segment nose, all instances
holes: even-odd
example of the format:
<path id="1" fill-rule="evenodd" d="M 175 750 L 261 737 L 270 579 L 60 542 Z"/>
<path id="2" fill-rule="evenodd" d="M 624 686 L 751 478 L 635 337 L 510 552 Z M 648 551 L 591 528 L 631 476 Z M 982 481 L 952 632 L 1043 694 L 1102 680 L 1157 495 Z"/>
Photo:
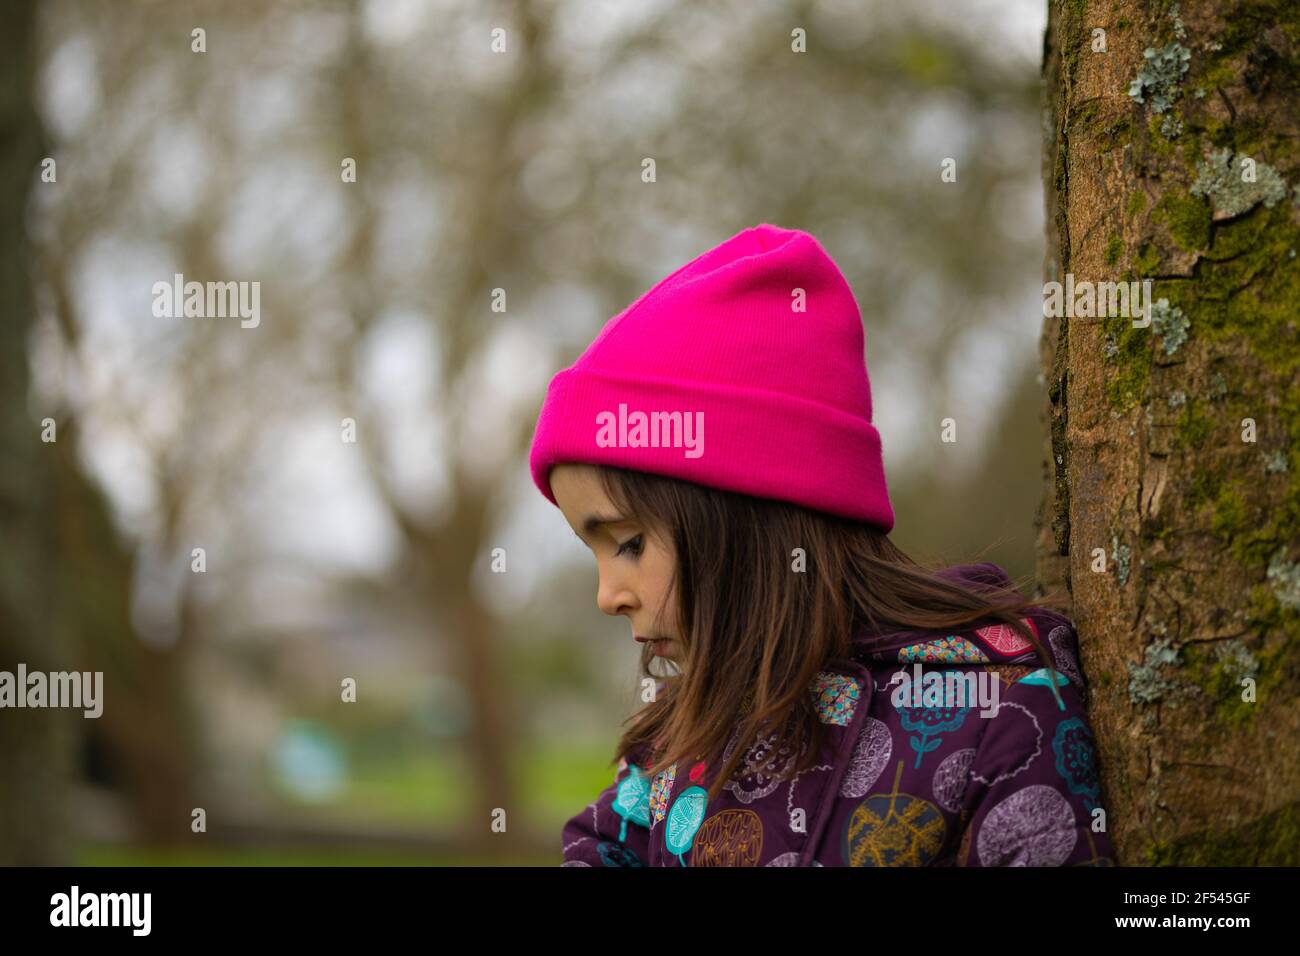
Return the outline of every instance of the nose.
<path id="1" fill-rule="evenodd" d="M 598 589 L 596 603 L 600 610 L 611 616 L 617 616 L 634 610 L 637 602 L 634 594 L 624 581 L 602 569 L 599 574 Z"/>

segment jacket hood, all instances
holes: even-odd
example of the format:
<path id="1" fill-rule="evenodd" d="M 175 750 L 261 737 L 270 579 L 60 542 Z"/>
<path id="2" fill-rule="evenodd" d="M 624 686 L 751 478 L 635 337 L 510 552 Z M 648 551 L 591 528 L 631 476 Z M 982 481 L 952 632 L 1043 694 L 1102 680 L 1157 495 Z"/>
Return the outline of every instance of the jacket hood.
<path id="1" fill-rule="evenodd" d="M 904 664 L 918 663 L 948 666 L 982 666 L 988 664 L 1026 665 L 1035 668 L 1043 666 L 1035 648 L 1009 627 L 991 620 L 977 621 L 949 631 L 929 629 L 876 632 L 865 628 L 853 637 L 853 658 L 862 662 Z M 1086 696 L 1086 683 L 1079 661 L 1076 630 L 1069 618 L 1049 608 L 1036 606 L 1027 610 L 1022 618 L 1054 658 L 1056 669 Z M 934 572 L 939 576 L 956 582 L 976 591 L 993 593 L 1002 592 L 1023 596 L 1002 567 L 990 562 L 954 565 Z"/>

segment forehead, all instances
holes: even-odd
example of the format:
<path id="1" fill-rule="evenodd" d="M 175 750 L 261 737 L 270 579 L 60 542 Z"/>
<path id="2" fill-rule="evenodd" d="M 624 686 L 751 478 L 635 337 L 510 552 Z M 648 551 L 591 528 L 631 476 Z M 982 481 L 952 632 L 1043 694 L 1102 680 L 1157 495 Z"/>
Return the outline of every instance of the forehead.
<path id="1" fill-rule="evenodd" d="M 571 523 L 579 519 L 578 512 L 598 511 L 611 514 L 615 510 L 603 488 L 598 469 L 594 466 L 584 464 L 562 463 L 552 469 L 549 480 L 557 502 Z"/>

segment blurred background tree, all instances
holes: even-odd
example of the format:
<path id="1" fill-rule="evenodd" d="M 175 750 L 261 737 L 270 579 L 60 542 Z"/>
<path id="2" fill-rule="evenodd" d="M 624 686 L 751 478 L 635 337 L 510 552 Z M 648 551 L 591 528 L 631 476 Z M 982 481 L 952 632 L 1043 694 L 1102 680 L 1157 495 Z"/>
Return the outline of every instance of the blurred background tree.
<path id="1" fill-rule="evenodd" d="M 998 560 L 1014 575 L 1031 575 L 1043 463 L 1038 362 L 1043 242 L 1038 69 L 1046 11 L 1038 0 L 984 0 L 958 19 L 943 1 L 857 3 L 372 2 L 331 0 L 293 5 L 54 0 L 10 7 L 35 30 L 7 29 L 5 161 L 11 176 L 4 264 L 11 322 L 4 384 L 7 576 L 4 658 L 35 664 L 55 649 L 38 602 L 57 604 L 67 666 L 106 671 L 105 718 L 67 722 L 81 760 L 64 775 L 0 779 L 5 798 L 66 818 L 80 859 L 276 859 L 404 852 L 414 859 L 558 861 L 558 828 L 607 782 L 620 721 L 633 709 L 636 652 L 623 627 L 596 612 L 590 559 L 529 481 L 524 454 L 547 380 L 583 348 L 605 320 L 677 266 L 745 227 L 763 221 L 813 232 L 843 268 L 862 308 L 874 395 L 902 548 L 925 560 Z M 179 273 L 188 281 L 259 281 L 262 320 L 154 317 L 151 288 Z M 43 769 L 74 744 L 19 743 Z M 57 419 L 59 442 L 41 444 L 39 422 Z M 207 833 L 190 832 L 192 808 L 207 810 Z M 491 832 L 492 809 L 508 811 L 507 834 Z M 940 442 L 943 419 L 957 420 L 957 442 Z M 57 161 L 57 181 L 40 180 L 43 157 Z M 357 703 L 340 701 L 344 679 L 356 680 Z M 24 220 L 35 268 L 22 270 Z M 494 548 L 504 549 L 506 573 L 490 570 Z M 207 571 L 191 572 L 193 549 L 203 548 Z"/>
<path id="2" fill-rule="evenodd" d="M 0 323 L 0 432 L 5 450 L 0 482 L 0 669 L 13 671 L 20 660 L 35 670 L 58 670 L 68 662 L 58 629 L 52 627 L 58 552 L 53 530 L 58 518 L 51 493 L 56 465 L 52 455 L 43 454 L 38 438 L 40 426 L 29 418 L 26 401 L 29 382 L 26 347 L 33 320 L 30 245 L 26 236 L 27 207 L 41 153 L 42 130 L 34 106 L 34 6 L 20 3 L 7 10 L 0 30 L 0 173 L 13 187 L 0 192 L 0 306 L 8 320 Z M 0 865 L 68 862 L 72 843 L 63 824 L 76 742 L 74 717 L 68 713 L 12 710 L 0 722 Z"/>

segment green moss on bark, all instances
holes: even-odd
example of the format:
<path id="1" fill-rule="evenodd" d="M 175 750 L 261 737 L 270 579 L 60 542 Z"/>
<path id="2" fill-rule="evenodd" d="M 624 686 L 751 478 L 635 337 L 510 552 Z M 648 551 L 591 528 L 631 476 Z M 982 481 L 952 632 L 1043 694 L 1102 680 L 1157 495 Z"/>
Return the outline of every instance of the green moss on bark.
<path id="1" fill-rule="evenodd" d="M 1173 157 L 1176 152 L 1174 144 L 1162 132 L 1163 117 L 1159 115 L 1152 115 L 1148 117 L 1146 128 L 1146 146 L 1149 153 L 1162 158 Z"/>
<path id="2" fill-rule="evenodd" d="M 1300 800 L 1279 808 L 1240 827 L 1223 831 L 1210 829 L 1184 835 L 1174 840 L 1152 842 L 1148 849 L 1146 864 L 1156 866 L 1261 866 L 1300 866 Z"/>
<path id="3" fill-rule="evenodd" d="M 1186 489 L 1184 501 L 1189 510 L 1194 510 L 1198 508 L 1205 502 L 1217 496 L 1222 479 L 1218 471 L 1198 463 L 1193 468 L 1191 476 Z"/>
<path id="4" fill-rule="evenodd" d="M 1087 9 L 1087 0 L 1065 0 L 1060 9 L 1061 13 L 1060 35 L 1061 39 L 1061 58 L 1066 74 L 1073 80 L 1077 72 L 1078 61 L 1086 34 L 1085 18 Z"/>
<path id="5" fill-rule="evenodd" d="M 1201 401 L 1192 400 L 1187 403 L 1176 424 L 1176 432 L 1179 444 L 1190 451 L 1194 451 L 1200 448 L 1214 431 L 1215 422 L 1205 414 Z"/>
<path id="6" fill-rule="evenodd" d="M 1185 291 L 1175 286 L 1170 293 L 1171 301 L 1183 308 L 1197 334 L 1219 342 L 1246 340 L 1253 355 L 1272 371 L 1289 376 L 1300 370 L 1300 254 L 1291 254 L 1300 248 L 1300 228 L 1293 220 L 1290 203 L 1280 203 L 1270 209 L 1258 207 L 1241 218 L 1222 224 L 1215 231 L 1212 244 L 1197 264 L 1196 280 Z"/>
<path id="7" fill-rule="evenodd" d="M 1213 347 L 1221 345 L 1237 353 L 1244 343 L 1251 358 L 1271 380 L 1292 381 L 1300 372 L 1300 260 L 1290 252 L 1300 247 L 1300 232 L 1286 203 L 1270 209 L 1261 207 L 1214 230 L 1213 245 L 1199 258 L 1195 283 L 1161 286 L 1187 312 L 1195 334 Z M 1242 494 L 1201 465 L 1196 467 L 1187 490 L 1187 505 L 1193 508 L 1210 501 L 1215 505 L 1210 524 L 1228 542 L 1234 561 L 1260 571 L 1278 545 L 1294 540 L 1300 524 L 1300 477 L 1294 468 L 1272 473 L 1262 480 L 1286 482 L 1281 502 L 1261 515 L 1244 515 L 1240 504 L 1258 494 Z M 1240 441 L 1240 419 L 1253 417 L 1265 450 L 1290 454 L 1300 447 L 1300 389 L 1283 389 L 1268 420 L 1257 420 L 1269 407 L 1256 401 L 1233 406 L 1233 411 L 1208 416 L 1206 403 L 1194 395 L 1176 424 L 1179 443 L 1191 452 L 1203 445 L 1217 424 L 1229 426 L 1226 441 Z M 1126 387 L 1135 387 L 1131 369 Z"/>
<path id="8" fill-rule="evenodd" d="M 1141 243 L 1134 261 L 1135 277 L 1140 279 L 1152 276 L 1158 270 L 1160 262 L 1160 252 L 1155 243 L 1149 240 L 1145 240 Z"/>
<path id="9" fill-rule="evenodd" d="M 1245 526 L 1247 517 L 1247 496 L 1242 492 L 1240 482 L 1234 481 L 1226 487 L 1221 487 L 1214 503 L 1214 514 L 1211 520 L 1211 529 L 1223 540 L 1231 542 Z"/>
<path id="10" fill-rule="evenodd" d="M 1252 723 L 1263 704 L 1261 683 L 1266 665 L 1250 651 L 1242 641 L 1234 640 L 1209 646 L 1194 644 L 1185 647 L 1183 657 L 1185 662 L 1184 679 L 1199 687 L 1203 697 L 1214 709 L 1214 723 L 1208 731 L 1216 735 L 1235 732 Z M 1247 687 L 1242 683 L 1247 678 L 1255 680 L 1255 700 L 1242 699 Z M 1276 660 L 1275 655 L 1268 660 L 1269 680 L 1276 681 Z"/>
<path id="11" fill-rule="evenodd" d="M 1149 328 L 1134 328 L 1130 317 L 1107 317 L 1102 319 L 1103 329 L 1116 345 L 1109 360 L 1113 365 L 1106 378 L 1105 389 L 1108 401 L 1113 410 L 1124 412 L 1143 400 L 1154 359 L 1152 349 L 1152 336 Z"/>
<path id="12" fill-rule="evenodd" d="M 1198 251 L 1208 246 L 1210 240 L 1211 210 L 1205 201 L 1187 194 L 1169 192 L 1161 197 L 1152 215 L 1153 221 L 1165 223 L 1176 246 L 1185 251 Z"/>
<path id="13" fill-rule="evenodd" d="M 1122 238 L 1117 234 L 1112 234 L 1108 241 L 1105 253 L 1105 260 L 1108 265 L 1114 265 L 1122 257 L 1124 250 L 1124 244 Z"/>

